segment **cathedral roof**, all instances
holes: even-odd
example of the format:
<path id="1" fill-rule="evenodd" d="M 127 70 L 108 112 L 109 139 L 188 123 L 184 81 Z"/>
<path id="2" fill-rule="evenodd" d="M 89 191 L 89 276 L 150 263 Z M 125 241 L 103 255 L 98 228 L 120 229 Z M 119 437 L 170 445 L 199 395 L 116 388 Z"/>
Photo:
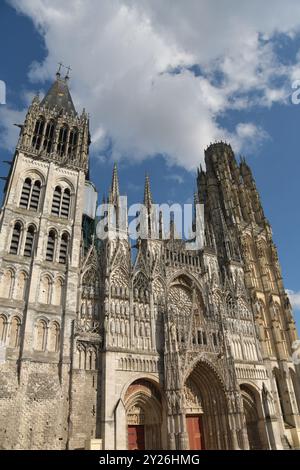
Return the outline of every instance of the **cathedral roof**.
<path id="1" fill-rule="evenodd" d="M 41 106 L 44 106 L 50 109 L 56 108 L 60 111 L 62 110 L 68 114 L 76 114 L 76 112 L 69 89 L 68 84 L 68 76 L 61 78 L 60 73 L 57 73 L 55 82 L 52 85 L 41 102 Z"/>

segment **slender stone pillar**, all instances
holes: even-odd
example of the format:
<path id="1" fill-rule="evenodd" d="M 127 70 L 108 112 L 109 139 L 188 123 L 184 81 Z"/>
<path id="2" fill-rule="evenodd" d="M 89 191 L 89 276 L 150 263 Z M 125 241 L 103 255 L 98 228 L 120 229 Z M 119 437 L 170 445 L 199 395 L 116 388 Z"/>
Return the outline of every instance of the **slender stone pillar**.
<path id="1" fill-rule="evenodd" d="M 175 433 L 174 417 L 171 415 L 169 415 L 168 418 L 168 449 L 171 450 L 176 450 L 176 446 Z"/>
<path id="2" fill-rule="evenodd" d="M 179 446 L 180 450 L 187 450 L 189 449 L 189 445 L 188 434 L 186 428 L 186 424 L 185 413 L 182 413 L 178 415 L 178 419 L 180 428 L 179 437 Z"/>

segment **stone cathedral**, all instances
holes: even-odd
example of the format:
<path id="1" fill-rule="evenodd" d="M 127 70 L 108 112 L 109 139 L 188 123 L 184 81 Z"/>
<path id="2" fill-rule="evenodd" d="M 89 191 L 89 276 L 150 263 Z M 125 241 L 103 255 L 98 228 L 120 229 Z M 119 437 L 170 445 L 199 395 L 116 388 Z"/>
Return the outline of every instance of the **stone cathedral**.
<path id="1" fill-rule="evenodd" d="M 58 72 L 55 81 L 44 98 L 35 97 L 20 128 L 20 135 L 6 181 L 0 219 L 0 330 L 1 350 L 0 373 L 0 448 L 5 449 L 204 449 L 287 449 L 300 447 L 300 398 L 299 371 L 293 347 L 297 334 L 290 303 L 284 289 L 278 255 L 251 171 L 244 158 L 238 164 L 230 145 L 222 142 L 213 144 L 205 150 L 206 169 L 198 171 L 196 201 L 204 205 L 205 243 L 201 250 L 187 250 L 184 241 L 176 238 L 171 228 L 169 238 L 151 236 L 153 200 L 148 176 L 145 184 L 144 201 L 148 214 L 148 238 L 139 239 L 134 248 L 127 235 L 121 234 L 118 224 L 120 193 L 116 166 L 107 198 L 114 211 L 116 236 L 100 240 L 96 235 L 96 191 L 89 175 L 89 122 L 87 112 L 77 113 L 69 91 L 69 79 Z"/>

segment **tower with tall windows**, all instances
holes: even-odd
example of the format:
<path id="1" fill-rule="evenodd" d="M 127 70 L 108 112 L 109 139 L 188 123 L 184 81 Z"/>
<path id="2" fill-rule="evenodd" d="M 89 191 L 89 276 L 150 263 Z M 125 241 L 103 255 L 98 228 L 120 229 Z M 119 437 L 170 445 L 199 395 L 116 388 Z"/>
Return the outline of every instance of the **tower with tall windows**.
<path id="1" fill-rule="evenodd" d="M 89 127 L 87 114 L 83 111 L 81 115 L 76 112 L 68 87 L 68 76 L 62 78 L 58 71 L 54 84 L 42 100 L 36 96 L 28 110 L 17 145 L 6 184 L 0 222 L 0 310 L 1 340 L 6 349 L 6 360 L 1 369 L 0 416 L 1 426 L 1 445 L 17 448 L 43 447 L 46 439 L 52 448 L 61 448 L 66 446 L 66 431 L 68 424 L 68 404 L 73 324 L 77 306 L 77 291 L 82 239 L 82 220 L 85 183 L 88 171 Z"/>
<path id="2" fill-rule="evenodd" d="M 238 165 L 230 145 L 221 142 L 209 147 L 205 152 L 206 172 L 201 170 L 198 175 L 198 184 L 200 199 L 205 205 L 206 217 L 211 221 L 218 244 L 218 255 L 220 264 L 226 266 L 227 275 L 236 283 L 242 278 L 252 309 L 258 338 L 250 338 L 246 333 L 241 340 L 241 325 L 237 322 L 233 322 L 230 327 L 234 357 L 238 360 L 243 357 L 242 349 L 248 349 L 252 357 L 264 364 L 270 383 L 269 395 L 273 397 L 273 411 L 266 412 L 268 419 L 278 420 L 279 433 L 283 438 L 283 443 L 287 448 L 289 442 L 299 446 L 300 432 L 299 408 L 300 404 L 300 380 L 297 374 L 297 365 L 293 362 L 294 345 L 297 338 L 297 332 L 290 302 L 284 287 L 277 249 L 274 243 L 271 226 L 264 213 L 259 194 L 250 168 L 243 157 Z M 244 399 L 250 402 L 251 390 L 244 385 L 242 392 Z M 259 341 L 258 353 L 252 354 L 254 341 Z M 251 427 L 251 418 L 246 415 L 247 427 Z M 230 303 L 236 304 L 236 299 L 231 297 Z M 263 392 L 262 397 L 266 399 Z"/>

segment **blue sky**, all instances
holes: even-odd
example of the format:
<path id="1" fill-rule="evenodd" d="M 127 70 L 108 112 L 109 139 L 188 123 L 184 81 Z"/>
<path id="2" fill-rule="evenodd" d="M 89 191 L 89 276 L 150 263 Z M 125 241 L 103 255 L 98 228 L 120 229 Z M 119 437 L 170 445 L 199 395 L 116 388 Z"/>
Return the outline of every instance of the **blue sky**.
<path id="1" fill-rule="evenodd" d="M 290 0 L 289 12 L 280 10 L 282 2 L 264 2 L 267 6 L 240 7 L 234 0 L 230 0 L 227 10 L 218 12 L 215 2 L 202 2 L 203 11 L 198 12 L 195 1 L 169 3 L 143 0 L 139 2 L 113 1 L 84 2 L 15 0 L 0 3 L 0 31 L 1 51 L 0 78 L 7 84 L 7 105 L 0 105 L 0 144 L 2 161 L 11 159 L 17 136 L 13 123 L 22 121 L 25 109 L 34 92 L 47 90 L 60 60 L 72 67 L 70 86 L 78 111 L 85 107 L 90 112 L 93 143 L 91 150 L 91 174 L 101 196 L 109 187 L 113 160 L 118 160 L 121 192 L 127 193 L 131 202 L 142 200 L 145 171 L 150 174 L 154 199 L 158 202 L 191 202 L 195 185 L 195 171 L 203 156 L 203 149 L 209 142 L 222 137 L 230 141 L 237 155 L 243 154 L 252 168 L 263 203 L 265 213 L 271 223 L 282 266 L 285 285 L 291 291 L 298 323 L 300 319 L 300 248 L 299 239 L 300 219 L 299 212 L 300 190 L 299 132 L 300 105 L 291 104 L 292 81 L 300 77 L 300 13 L 298 3 Z M 1 176 L 8 174 L 8 166 L 1 162 Z M 238 19 L 237 25 L 230 14 L 230 7 Z M 210 34 L 210 25 L 214 27 L 215 35 Z"/>

